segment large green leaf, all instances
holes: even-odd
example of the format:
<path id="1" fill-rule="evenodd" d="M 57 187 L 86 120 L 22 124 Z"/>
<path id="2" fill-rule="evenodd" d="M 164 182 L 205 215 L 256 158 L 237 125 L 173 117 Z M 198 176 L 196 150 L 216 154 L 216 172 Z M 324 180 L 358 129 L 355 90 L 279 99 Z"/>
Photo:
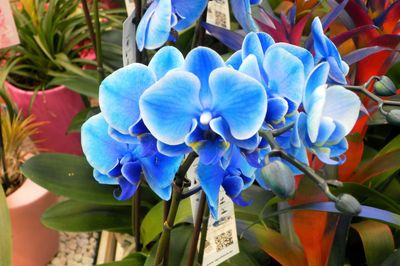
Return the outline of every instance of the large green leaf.
<path id="1" fill-rule="evenodd" d="M 243 197 L 251 203 L 249 206 L 241 206 L 235 205 L 235 214 L 236 218 L 248 221 L 254 221 L 258 220 L 260 212 L 264 207 L 269 200 L 274 197 L 273 193 L 265 190 L 257 186 L 252 186 L 247 189 L 243 191 Z"/>
<path id="2" fill-rule="evenodd" d="M 120 261 L 102 264 L 98 264 L 97 266 L 139 266 L 144 265 L 146 259 L 146 255 L 145 255 L 142 253 L 133 253 L 122 260 Z"/>
<path id="3" fill-rule="evenodd" d="M 61 231 L 79 232 L 92 231 L 99 231 L 104 230 L 122 232 L 131 232 L 131 208 L 128 206 L 118 206 L 100 205 L 70 200 L 66 200 L 48 208 L 42 217 L 42 223 L 50 228 Z"/>
<path id="4" fill-rule="evenodd" d="M 385 260 L 380 266 L 387 266 L 400 265 L 400 249 L 398 249 L 386 259 Z"/>
<path id="5" fill-rule="evenodd" d="M 0 243 L 0 265 L 9 266 L 11 266 L 11 245 L 12 247 L 11 238 L 11 225 L 10 218 L 5 195 L 3 190 L 0 186 Z"/>
<path id="6" fill-rule="evenodd" d="M 249 223 L 240 222 L 239 227 L 240 231 L 242 231 L 241 235 L 246 239 L 252 243 L 260 247 L 262 250 L 281 264 L 286 266 L 290 266 L 307 265 L 305 255 L 300 247 L 290 242 L 279 233 L 267 227 L 257 224 L 252 225 Z"/>
<path id="7" fill-rule="evenodd" d="M 173 229 L 171 232 L 170 239 L 169 260 L 169 265 L 186 265 L 185 251 L 188 245 L 191 238 L 191 235 L 193 231 L 193 227 L 189 225 L 183 225 Z M 157 248 L 158 241 L 152 248 L 148 257 L 144 265 L 147 266 L 151 266 L 155 265 L 155 256 Z"/>
<path id="8" fill-rule="evenodd" d="M 361 221 L 363 222 L 352 224 L 351 226 L 359 235 L 362 242 L 367 263 L 367 264 L 372 266 L 376 265 L 380 265 L 389 255 L 393 253 L 394 249 L 394 241 L 392 233 L 388 225 L 381 223 L 373 221 Z"/>
<path id="9" fill-rule="evenodd" d="M 97 107 L 88 107 L 90 108 L 86 108 L 78 113 L 79 114 L 76 114 L 69 126 L 68 131 L 68 133 L 79 132 L 80 132 L 82 124 L 89 118 L 94 115 L 99 113 L 100 111 L 101 110 Z"/>
<path id="10" fill-rule="evenodd" d="M 162 232 L 163 228 L 163 202 L 161 201 L 156 205 L 147 213 L 142 222 L 141 227 L 141 237 L 143 245 L 146 246 L 152 241 Z M 175 225 L 186 221 L 190 221 L 192 214 L 191 210 L 190 199 L 188 198 L 180 202 L 178 210 L 175 221 Z"/>
<path id="11" fill-rule="evenodd" d="M 102 185 L 95 181 L 93 177 L 93 170 L 83 157 L 73 155 L 61 154 L 55 154 L 48 153 L 41 154 L 31 158 L 22 165 L 21 170 L 24 175 L 39 185 L 56 194 L 68 197 L 74 200 L 89 202 L 98 204 L 115 205 L 131 205 L 130 201 L 118 201 L 113 196 L 113 190 L 117 187 L 108 185 Z"/>

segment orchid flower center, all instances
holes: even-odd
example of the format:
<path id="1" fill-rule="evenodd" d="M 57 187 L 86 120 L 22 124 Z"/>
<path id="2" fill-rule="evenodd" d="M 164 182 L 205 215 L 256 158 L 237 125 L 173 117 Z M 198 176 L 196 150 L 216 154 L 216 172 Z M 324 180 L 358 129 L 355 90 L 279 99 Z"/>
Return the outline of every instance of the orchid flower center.
<path id="1" fill-rule="evenodd" d="M 207 111 L 205 111 L 201 114 L 200 119 L 200 123 L 205 126 L 207 126 L 212 119 L 212 115 L 211 112 Z"/>

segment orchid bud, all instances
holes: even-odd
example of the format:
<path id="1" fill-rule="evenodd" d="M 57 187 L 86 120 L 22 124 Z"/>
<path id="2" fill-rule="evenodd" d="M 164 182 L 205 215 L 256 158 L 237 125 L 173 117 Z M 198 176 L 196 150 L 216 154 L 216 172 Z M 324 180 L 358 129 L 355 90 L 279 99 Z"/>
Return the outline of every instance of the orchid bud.
<path id="1" fill-rule="evenodd" d="M 338 197 L 338 199 L 335 204 L 336 209 L 346 214 L 352 215 L 356 215 L 360 213 L 361 211 L 361 206 L 357 199 L 352 196 L 353 195 L 345 194 L 340 194 Z"/>
<path id="2" fill-rule="evenodd" d="M 395 94 L 396 93 L 396 89 L 395 85 L 392 81 L 391 79 L 386 76 L 381 76 L 380 80 L 376 81 L 373 86 L 375 94 L 379 96 L 390 96 Z"/>
<path id="3" fill-rule="evenodd" d="M 281 161 L 276 160 L 270 163 L 263 167 L 261 171 L 261 177 L 272 191 L 281 198 L 290 198 L 294 196 L 295 190 L 295 182 L 293 174 L 288 166 Z"/>
<path id="4" fill-rule="evenodd" d="M 386 119 L 389 124 L 397 126 L 400 126 L 400 109 L 392 109 L 394 110 L 390 110 L 386 116 Z"/>

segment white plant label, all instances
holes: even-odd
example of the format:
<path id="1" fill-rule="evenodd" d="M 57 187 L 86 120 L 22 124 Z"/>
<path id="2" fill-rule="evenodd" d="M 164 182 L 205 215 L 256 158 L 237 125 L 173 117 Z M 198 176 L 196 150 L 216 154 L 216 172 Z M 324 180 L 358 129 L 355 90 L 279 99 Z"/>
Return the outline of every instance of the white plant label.
<path id="1" fill-rule="evenodd" d="M 130 64 L 136 62 L 136 42 L 135 38 L 136 32 L 135 24 L 133 22 L 134 17 L 135 19 L 135 14 L 134 10 L 133 10 L 124 22 L 123 25 L 122 47 L 123 65 L 125 66 Z"/>
<path id="2" fill-rule="evenodd" d="M 135 5 L 134 0 L 125 0 L 125 4 L 127 12 L 127 14 L 128 16 L 132 14 L 135 9 Z"/>
<path id="3" fill-rule="evenodd" d="M 239 253 L 239 248 L 237 234 L 236 223 L 234 211 L 234 206 L 232 200 L 227 196 L 222 188 L 220 189 L 219 198 L 218 213 L 219 219 L 218 221 L 214 220 L 211 215 L 209 217 L 206 240 L 203 261 L 202 266 L 214 266 L 218 265 Z M 198 158 L 192 165 L 187 174 L 192 183 L 190 188 L 196 187 L 198 184 L 196 172 L 198 161 Z M 200 192 L 192 196 L 191 197 L 192 214 L 194 222 L 196 221 L 197 211 L 199 207 L 200 196 Z"/>
<path id="4" fill-rule="evenodd" d="M 227 29 L 230 29 L 230 20 L 229 5 L 228 0 L 211 0 L 213 1 L 209 1 L 207 11 L 207 23 L 220 27 Z"/>
<path id="5" fill-rule="evenodd" d="M 20 42 L 18 34 L 13 16 L 9 0 L 0 0 L 0 49 L 8 47 L 19 44 Z"/>

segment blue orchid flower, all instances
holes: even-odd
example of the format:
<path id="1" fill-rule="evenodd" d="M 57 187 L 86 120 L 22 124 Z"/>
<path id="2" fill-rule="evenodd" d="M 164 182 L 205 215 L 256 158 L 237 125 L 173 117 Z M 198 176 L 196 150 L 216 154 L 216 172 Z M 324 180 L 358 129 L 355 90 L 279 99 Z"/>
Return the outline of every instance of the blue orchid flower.
<path id="1" fill-rule="evenodd" d="M 82 128 L 82 146 L 86 157 L 95 170 L 94 174 L 96 179 L 103 184 L 119 184 L 123 192 L 117 199 L 126 199 L 133 195 L 137 188 L 140 174 L 142 168 L 148 184 L 162 199 L 169 199 L 171 192 L 171 183 L 177 168 L 182 160 L 182 156 L 170 157 L 160 154 L 157 149 L 157 141 L 142 124 L 138 103 L 142 93 L 168 72 L 183 65 L 184 59 L 181 53 L 175 47 L 164 47 L 153 57 L 148 67 L 141 64 L 131 64 L 116 71 L 104 79 L 100 86 L 99 103 L 102 114 L 89 119 Z M 129 170 L 135 170 L 134 173 L 125 172 Z"/>
<path id="2" fill-rule="evenodd" d="M 214 179 L 208 181 L 206 172 L 222 164 L 221 160 L 228 152 L 229 148 L 233 145 L 244 148 L 253 149 L 257 147 L 259 140 L 257 133 L 261 126 L 264 119 L 267 107 L 267 98 L 265 90 L 258 81 L 238 71 L 226 67 L 221 57 L 210 48 L 200 47 L 193 50 L 187 55 L 184 65 L 181 70 L 171 71 L 142 94 L 139 103 L 140 111 L 144 123 L 151 133 L 159 142 L 158 148 L 161 153 L 169 155 L 187 152 L 182 150 L 183 146 L 190 147 L 198 154 L 200 163 L 199 180 L 201 185 L 207 196 L 210 206 L 216 206 L 215 199 L 213 192 L 221 186 L 222 180 Z"/>
<path id="3" fill-rule="evenodd" d="M 232 10 L 234 15 L 236 19 L 242 27 L 245 32 L 257 32 L 258 28 L 253 18 L 252 19 L 251 9 L 251 5 L 256 5 L 260 4 L 263 0 L 231 0 Z"/>
<path id="4" fill-rule="evenodd" d="M 361 104 L 360 100 L 357 95 L 341 86 L 337 85 L 328 87 L 327 83 L 330 65 L 325 61 L 316 66 L 308 78 L 306 84 L 306 89 L 304 95 L 303 106 L 305 112 L 301 112 L 295 126 L 295 133 L 293 134 L 292 143 L 296 145 L 300 145 L 300 141 L 304 144 L 306 148 L 318 156 L 321 161 L 328 164 L 338 164 L 342 162 L 341 160 L 337 161 L 331 158 L 337 158 L 347 150 L 348 144 L 345 136 L 350 132 L 357 120 Z"/>
<path id="5" fill-rule="evenodd" d="M 247 206 L 249 203 L 242 198 L 242 191 L 251 186 L 255 179 L 256 168 L 250 166 L 246 159 L 240 152 L 239 148 L 233 145 L 232 145 L 229 151 L 229 164 L 224 168 L 221 164 L 205 165 L 200 163 L 197 170 L 199 178 L 201 178 L 201 183 L 204 190 L 204 184 L 213 184 L 208 187 L 207 196 L 208 203 L 213 217 L 217 217 L 218 211 L 218 203 L 220 187 L 222 186 L 226 193 L 232 200 L 236 204 L 242 206 Z"/>
<path id="6" fill-rule="evenodd" d="M 169 157 L 156 152 L 147 157 L 146 149 L 139 144 L 125 143 L 117 141 L 108 134 L 109 128 L 104 116 L 100 113 L 90 118 L 83 124 L 81 133 L 82 141 L 82 147 L 87 160 L 94 169 L 94 177 L 99 183 L 109 185 L 119 185 L 121 191 L 119 195 L 114 191 L 114 196 L 119 200 L 125 200 L 133 196 L 137 189 L 140 183 L 140 177 L 143 170 L 145 178 L 150 187 L 158 196 L 164 200 L 169 200 L 172 192 L 171 184 L 179 167 L 183 157 Z"/>
<path id="7" fill-rule="evenodd" d="M 337 48 L 334 44 L 324 33 L 321 20 L 317 17 L 313 20 L 311 30 L 314 43 L 315 60 L 315 64 L 322 62 L 328 62 L 330 67 L 329 74 L 329 82 L 333 83 L 342 84 L 348 84 L 345 77 L 349 71 L 349 67 L 346 62 L 342 60 Z"/>
<path id="8" fill-rule="evenodd" d="M 182 31 L 192 25 L 200 16 L 206 7 L 208 0 L 202 0 L 190 1 L 184 0 L 153 0 L 141 20 L 138 26 L 136 36 L 136 40 L 138 48 L 141 52 L 144 48 L 149 49 L 155 49 L 160 47 L 169 39 L 171 30 L 174 29 L 178 31 Z"/>

